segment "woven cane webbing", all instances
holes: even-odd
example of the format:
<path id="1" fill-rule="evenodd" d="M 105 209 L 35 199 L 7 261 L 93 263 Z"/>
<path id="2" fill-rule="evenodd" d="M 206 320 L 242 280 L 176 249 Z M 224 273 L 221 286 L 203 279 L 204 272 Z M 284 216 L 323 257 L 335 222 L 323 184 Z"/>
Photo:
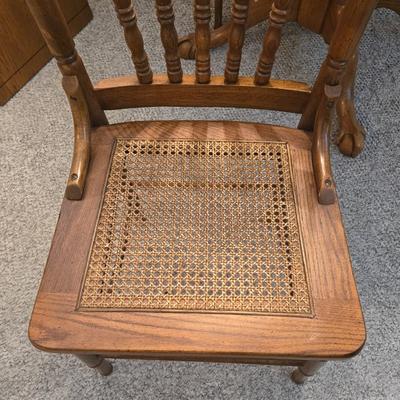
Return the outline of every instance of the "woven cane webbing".
<path id="1" fill-rule="evenodd" d="M 87 309 L 99 308 L 112 309 L 173 311 L 188 311 L 311 314 L 311 307 L 295 206 L 287 144 L 282 142 L 168 141 L 117 139 L 101 210 L 81 294 L 79 307 Z"/>

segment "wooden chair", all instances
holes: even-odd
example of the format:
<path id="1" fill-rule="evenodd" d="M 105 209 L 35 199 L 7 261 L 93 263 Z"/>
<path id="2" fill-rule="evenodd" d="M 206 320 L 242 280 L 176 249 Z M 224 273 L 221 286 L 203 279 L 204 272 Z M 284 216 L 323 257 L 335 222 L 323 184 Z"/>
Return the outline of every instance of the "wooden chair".
<path id="1" fill-rule="evenodd" d="M 113 0 L 136 70 L 136 75 L 106 79 L 93 86 L 77 53 L 56 0 L 28 0 L 29 7 L 63 75 L 63 85 L 71 106 L 75 131 L 74 153 L 65 196 L 29 328 L 30 341 L 40 350 L 75 354 L 89 366 L 106 376 L 113 370 L 106 358 L 164 359 L 289 365 L 298 366 L 291 377 L 297 384 L 314 374 L 324 361 L 345 359 L 358 353 L 365 342 L 365 327 L 353 275 L 329 160 L 329 128 L 332 108 L 341 92 L 341 80 L 377 1 L 371 0 L 353 0 L 348 2 L 340 17 L 326 59 L 312 88 L 303 83 L 270 79 L 274 58 L 279 46 L 282 27 L 291 4 L 288 0 L 275 0 L 254 77 L 238 77 L 249 0 L 234 0 L 232 11 L 232 24 L 224 76 L 210 76 L 210 0 L 196 0 L 194 11 L 196 26 L 196 67 L 194 76 L 182 74 L 171 0 L 155 0 L 168 74 L 153 76 L 131 0 Z M 174 121 L 134 122 L 108 125 L 104 110 L 159 106 L 222 107 L 242 107 L 285 111 L 302 114 L 301 123 L 307 130 L 249 123 L 202 121 Z"/>

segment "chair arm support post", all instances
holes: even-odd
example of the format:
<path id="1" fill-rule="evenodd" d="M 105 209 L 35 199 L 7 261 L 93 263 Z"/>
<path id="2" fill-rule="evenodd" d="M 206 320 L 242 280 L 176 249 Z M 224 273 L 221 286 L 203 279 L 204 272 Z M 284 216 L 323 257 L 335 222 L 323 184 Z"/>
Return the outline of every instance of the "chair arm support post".
<path id="1" fill-rule="evenodd" d="M 312 150 L 312 159 L 317 192 L 318 196 L 318 200 L 320 204 L 328 205 L 335 203 L 336 195 L 335 186 L 331 167 L 329 147 L 330 143 L 330 132 L 331 118 L 333 106 L 341 93 L 341 85 L 330 85 L 326 84 L 324 90 L 324 97 L 319 106 L 316 117 L 315 127 L 313 135 Z"/>
<path id="2" fill-rule="evenodd" d="M 73 155 L 69 177 L 67 182 L 66 197 L 71 200 L 79 200 L 82 198 L 90 157 L 90 135 L 91 125 L 89 109 L 82 89 L 77 76 L 64 76 L 62 80 L 63 87 L 69 101 L 73 117 L 74 127 L 74 148 Z"/>

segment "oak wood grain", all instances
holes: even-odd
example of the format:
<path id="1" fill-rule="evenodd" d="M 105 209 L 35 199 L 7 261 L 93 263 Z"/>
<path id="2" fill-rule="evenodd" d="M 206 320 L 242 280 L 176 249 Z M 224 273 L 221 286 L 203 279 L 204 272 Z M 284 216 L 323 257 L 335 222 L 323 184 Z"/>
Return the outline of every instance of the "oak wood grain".
<path id="1" fill-rule="evenodd" d="M 264 85 L 269 82 L 276 53 L 280 45 L 282 28 L 287 19 L 288 9 L 291 0 L 275 0 L 272 5 L 269 17 L 269 25 L 264 37 L 262 49 L 257 66 L 254 80 L 255 84 Z"/>
<path id="2" fill-rule="evenodd" d="M 91 125 L 89 112 L 83 91 L 76 76 L 63 76 L 63 87 L 68 97 L 74 122 L 74 149 L 70 172 L 67 184 L 66 195 L 67 199 L 76 200 L 81 199 L 83 193 L 90 157 L 90 131 Z"/>
<path id="3" fill-rule="evenodd" d="M 140 85 L 137 79 L 133 76 L 111 78 L 100 81 L 95 86 L 95 92 L 103 109 L 115 109 L 137 107 L 172 106 L 213 107 L 235 107 L 269 109 L 301 113 L 306 105 L 311 91 L 310 87 L 303 83 L 292 81 L 283 81 L 273 80 L 266 86 L 255 86 L 251 77 L 241 77 L 235 85 L 225 85 L 223 76 L 213 76 L 208 84 L 196 84 L 195 76 L 183 75 L 182 84 L 170 85 L 167 75 L 158 75 L 153 78 L 153 85 Z"/>
<path id="4" fill-rule="evenodd" d="M 78 202 L 64 199 L 47 264 L 30 325 L 29 334 L 32 343 L 42 350 L 99 354 L 109 356 L 116 356 L 211 360 L 215 359 L 240 360 L 281 360 L 329 359 L 349 357 L 360 351 L 365 339 L 365 328 L 352 272 L 347 245 L 338 205 L 322 206 L 317 202 L 311 156 L 311 142 L 307 133 L 299 130 L 256 124 L 248 124 L 236 122 L 172 121 L 168 122 L 136 122 L 97 128 L 92 135 L 92 158 L 83 199 Z M 298 214 L 314 308 L 314 318 L 308 318 L 271 315 L 247 315 L 231 314 L 82 311 L 76 308 L 81 283 L 108 169 L 114 137 L 222 139 L 237 140 L 277 140 L 289 143 Z"/>
<path id="5" fill-rule="evenodd" d="M 377 0 L 354 0 L 346 3 L 337 22 L 337 26 L 331 39 L 327 57 L 320 69 L 312 91 L 310 99 L 299 123 L 299 129 L 312 130 L 315 122 L 315 118 L 318 107 L 323 95 L 324 88 L 327 83 L 331 85 L 340 84 L 348 62 L 356 51 L 360 40 L 364 32 L 370 17 L 377 4 Z"/>

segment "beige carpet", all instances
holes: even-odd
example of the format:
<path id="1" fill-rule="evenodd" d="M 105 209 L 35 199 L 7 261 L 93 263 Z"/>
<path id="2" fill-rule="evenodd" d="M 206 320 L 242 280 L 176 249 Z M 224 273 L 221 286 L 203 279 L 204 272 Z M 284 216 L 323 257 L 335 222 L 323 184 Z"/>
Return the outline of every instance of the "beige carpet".
<path id="1" fill-rule="evenodd" d="M 60 76 L 54 62 L 49 64 L 4 107 L 0 108 L 0 283 L 0 398 L 8 400 L 19 399 L 330 399 L 400 399 L 399 324 L 400 194 L 400 17 L 389 11 L 379 10 L 373 16 L 361 45 L 360 67 L 356 90 L 358 114 L 368 133 L 366 149 L 356 161 L 344 157 L 332 148 L 335 173 L 357 281 L 366 318 L 368 341 L 362 353 L 350 361 L 328 364 L 313 381 L 302 387 L 295 386 L 287 379 L 291 368 L 237 365 L 222 365 L 143 361 L 116 361 L 114 374 L 104 379 L 72 357 L 42 353 L 32 347 L 27 338 L 28 321 L 45 262 L 68 174 L 73 140 L 71 119 L 67 103 L 60 84 Z M 91 0 L 95 20 L 76 38 L 77 46 L 93 79 L 130 72 L 131 65 L 110 0 Z M 319 38 L 293 24 L 288 24 L 273 75 L 312 82 L 325 51 L 325 46 Z M 298 117 L 289 114 L 247 110 L 219 109 L 139 109 L 109 113 L 112 122 L 130 119 L 232 119 L 276 123 L 295 126 Z M 141 0 L 139 18 L 147 41 L 150 59 L 155 72 L 164 70 L 161 47 L 152 2 Z M 254 69 L 255 59 L 265 26 L 258 26 L 247 34 L 242 72 L 251 75 Z M 190 32 L 193 27 L 190 1 L 176 0 L 180 33 Z M 222 73 L 225 47 L 213 52 L 214 73 Z M 188 72 L 193 62 L 184 62 L 184 67 Z"/>

